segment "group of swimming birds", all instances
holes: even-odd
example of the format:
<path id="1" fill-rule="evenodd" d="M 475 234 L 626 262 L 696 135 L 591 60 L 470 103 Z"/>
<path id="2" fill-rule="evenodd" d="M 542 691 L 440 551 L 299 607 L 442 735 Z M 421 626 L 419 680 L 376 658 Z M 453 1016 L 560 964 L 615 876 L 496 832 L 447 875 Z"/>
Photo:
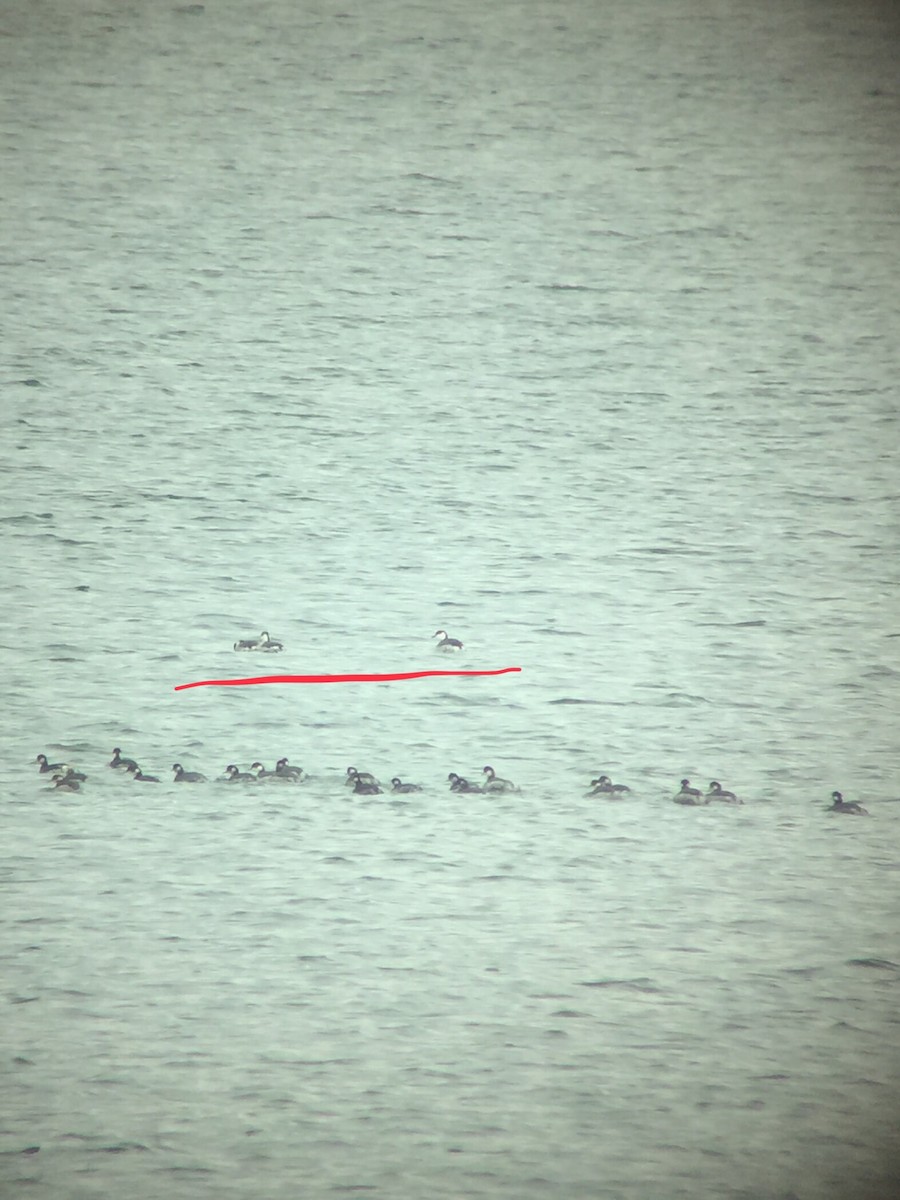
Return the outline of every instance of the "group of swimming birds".
<path id="1" fill-rule="evenodd" d="M 245 772 L 235 764 L 228 764 L 218 781 L 228 783 L 301 783 L 309 778 L 303 769 L 291 765 L 287 757 L 281 757 L 271 771 L 257 760 Z M 372 773 L 352 767 L 347 768 L 344 782 L 358 795 L 405 794 L 423 791 L 422 784 L 404 782 L 396 775 L 387 790 Z M 448 781 L 451 792 L 470 794 L 516 793 L 520 790 L 511 780 L 498 776 L 492 766 L 487 765 L 482 769 L 482 782 L 474 782 L 455 772 L 449 772 Z M 681 780 L 680 790 L 672 797 L 675 803 L 686 806 L 703 806 L 718 802 L 733 805 L 744 803 L 734 792 L 724 789 L 718 781 L 711 781 L 705 793 L 685 779 Z M 88 776 L 65 762 L 50 763 L 46 754 L 40 753 L 36 757 L 40 774 L 50 774 L 55 789 L 65 792 L 78 792 Z M 120 747 L 115 747 L 108 767 L 129 775 L 137 782 L 160 783 L 159 776 L 145 774 L 134 759 L 123 756 Z M 591 786 L 585 797 L 623 798 L 633 790 L 624 784 L 614 782 L 604 773 L 591 780 Z M 831 794 L 832 805 L 825 811 L 868 816 L 867 810 L 858 803 L 845 801 L 841 793 L 836 791 Z M 207 776 L 197 771 L 188 771 L 179 763 L 173 763 L 174 783 L 209 783 Z"/>
<path id="2" fill-rule="evenodd" d="M 277 761 L 273 770 L 269 770 L 259 761 L 252 762 L 248 771 L 243 771 L 235 764 L 228 764 L 219 781 L 230 783 L 288 782 L 297 784 L 309 778 L 301 768 L 292 766 L 286 756 Z M 673 799 L 676 804 L 687 806 L 704 806 L 715 802 L 741 806 L 743 802 L 734 792 L 724 789 L 718 781 L 712 780 L 705 794 L 685 777 Z M 509 780 L 498 776 L 489 764 L 482 769 L 482 782 L 473 782 L 452 771 L 448 776 L 450 790 L 457 793 L 490 794 L 518 792 L 518 788 Z M 42 752 L 36 759 L 41 774 L 51 774 L 55 788 L 64 792 L 78 792 L 87 775 L 64 763 L 50 763 Z M 358 795 L 382 795 L 385 790 L 372 773 L 348 766 L 344 782 Z M 627 785 L 612 782 L 609 776 L 603 774 L 591 780 L 586 797 L 622 798 L 632 791 Z M 108 767 L 131 775 L 138 782 L 160 783 L 159 777 L 145 774 L 135 760 L 122 756 L 121 748 L 115 747 Z M 263 631 L 258 638 L 243 639 L 234 643 L 234 651 L 273 653 L 283 651 L 283 643 Z M 839 791 L 831 794 L 832 803 L 828 811 L 858 815 L 868 815 L 866 810 L 857 802 L 846 802 Z M 207 776 L 198 771 L 188 771 L 179 763 L 173 763 L 174 783 L 208 783 Z M 443 653 L 463 650 L 463 643 L 441 629 L 431 636 L 439 639 L 435 648 Z M 403 794 L 423 791 L 422 785 L 404 782 L 397 775 L 391 779 L 390 794 Z"/>
<path id="3" fill-rule="evenodd" d="M 235 651 L 248 652 L 276 653 L 283 651 L 284 647 L 281 641 L 270 637 L 268 631 L 262 631 L 258 638 L 241 639 L 234 643 L 233 647 Z M 445 630 L 438 630 L 432 637 L 441 639 L 436 645 L 436 649 L 443 652 L 455 652 L 463 649 L 463 644 L 460 640 L 450 637 Z"/>

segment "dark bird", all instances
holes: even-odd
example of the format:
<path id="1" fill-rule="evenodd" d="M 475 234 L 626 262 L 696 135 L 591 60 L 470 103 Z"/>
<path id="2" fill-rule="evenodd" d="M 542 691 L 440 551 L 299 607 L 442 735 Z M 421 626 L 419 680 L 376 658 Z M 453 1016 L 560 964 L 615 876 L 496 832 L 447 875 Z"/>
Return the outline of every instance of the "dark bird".
<path id="1" fill-rule="evenodd" d="M 302 768 L 290 766 L 287 757 L 283 757 L 276 762 L 275 774 L 279 777 L 297 782 L 302 781 L 305 777 Z"/>
<path id="2" fill-rule="evenodd" d="M 84 782 L 87 778 L 85 773 L 78 771 L 71 767 L 66 767 L 62 774 L 54 776 L 54 781 L 58 779 L 63 779 L 67 781 Z"/>
<path id="3" fill-rule="evenodd" d="M 675 803 L 690 806 L 700 806 L 706 804 L 707 800 L 702 794 L 700 790 L 691 786 L 689 779 L 682 779 L 680 791 L 673 798 Z"/>
<path id="4" fill-rule="evenodd" d="M 707 803 L 714 801 L 724 802 L 734 805 L 739 805 L 743 803 L 733 792 L 722 788 L 721 784 L 717 781 L 711 781 L 705 799 Z"/>
<path id="5" fill-rule="evenodd" d="M 256 772 L 255 778 L 258 780 L 275 776 L 276 772 L 267 770 L 261 762 L 257 761 L 252 763 L 250 769 L 251 772 Z"/>
<path id="6" fill-rule="evenodd" d="M 346 781 L 347 785 L 353 785 L 355 789 L 357 784 L 361 783 L 379 787 L 378 781 L 371 773 L 358 771 L 355 767 L 348 767 Z"/>
<path id="7" fill-rule="evenodd" d="M 206 777 L 201 773 L 193 771 L 185 771 L 181 764 L 176 763 L 171 767 L 174 773 L 174 782 L 207 782 Z"/>
<path id="8" fill-rule="evenodd" d="M 239 782 L 256 781 L 257 776 L 249 772 L 241 772 L 235 764 L 230 764 L 224 769 L 229 782 Z"/>
<path id="9" fill-rule="evenodd" d="M 122 757 L 120 748 L 116 747 L 113 751 L 113 757 L 108 765 L 112 768 L 117 769 L 134 770 L 138 769 L 138 764 L 132 759 Z"/>
<path id="10" fill-rule="evenodd" d="M 394 777 L 391 781 L 393 793 L 413 793 L 422 791 L 421 785 L 410 783 L 403 783 L 399 777 Z"/>
<path id="11" fill-rule="evenodd" d="M 838 791 L 834 791 L 831 796 L 833 804 L 826 811 L 845 813 L 855 815 L 869 815 L 866 809 L 857 802 L 848 802 L 843 799 L 842 793 Z"/>
<path id="12" fill-rule="evenodd" d="M 484 766 L 483 773 L 488 777 L 484 786 L 484 792 L 512 792 L 517 790 L 514 784 L 510 781 L 496 776 L 494 769 L 490 766 Z"/>
<path id="13" fill-rule="evenodd" d="M 596 779 L 592 779 L 591 784 L 593 790 L 589 795 L 612 794 L 621 794 L 628 793 L 632 790 L 626 785 L 622 784 L 614 784 L 607 775 L 601 775 Z"/>
<path id="14" fill-rule="evenodd" d="M 258 638 L 242 640 L 234 643 L 234 651 L 241 651 L 279 652 L 283 650 L 283 643 L 270 637 L 267 631 L 263 631 Z"/>
<path id="15" fill-rule="evenodd" d="M 39 763 L 39 773 L 43 773 L 64 771 L 68 769 L 68 764 L 64 763 L 49 763 L 45 754 L 42 753 L 37 755 L 35 761 Z"/>
<path id="16" fill-rule="evenodd" d="M 451 791 L 462 793 L 466 793 L 481 794 L 484 790 L 478 783 L 473 783 L 453 772 L 448 775 Z"/>
<path id="17" fill-rule="evenodd" d="M 436 650 L 454 652 L 463 649 L 463 643 L 459 640 L 455 638 L 451 638 L 445 630 L 438 630 L 432 636 L 436 638 L 441 638 L 441 641 L 436 644 Z"/>

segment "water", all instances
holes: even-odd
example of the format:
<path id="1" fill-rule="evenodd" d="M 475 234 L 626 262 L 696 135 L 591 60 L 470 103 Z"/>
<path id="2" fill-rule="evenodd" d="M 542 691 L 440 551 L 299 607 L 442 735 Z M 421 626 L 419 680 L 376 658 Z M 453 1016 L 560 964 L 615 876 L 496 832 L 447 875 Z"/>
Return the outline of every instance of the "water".
<path id="1" fill-rule="evenodd" d="M 898 748 L 897 103 L 892 14 L 885 5 L 656 3 L 342 6 L 220 3 L 99 8 L 58 2 L 4 8 L 4 472 L 4 897 L 1 1180 L 11 1197 L 323 1197 L 356 1191 L 389 1197 L 820 1198 L 895 1192 Z M 173 692 L 179 682 L 266 672 L 408 671 L 521 665 L 521 673 L 491 678 Z M 285 754 L 313 776 L 299 788 L 171 785 L 171 762 L 209 774 Z M 353 797 L 340 780 L 349 765 L 424 783 L 421 795 Z M 669 802 L 682 776 L 737 789 L 744 807 L 685 810 Z M 79 795 L 50 794 L 33 768 L 38 751 L 76 761 L 91 776 Z M 476 777 L 487 762 L 522 787 L 514 796 L 459 796 L 446 790 L 448 770 Z M 166 781 L 141 787 L 104 767 L 116 744 Z M 282 656 L 234 655 L 232 642 L 266 629 L 286 644 Z M 633 786 L 629 799 L 602 803 L 582 795 L 601 770 Z M 834 787 L 869 807 L 867 821 L 824 813 Z M 429 638 L 441 627 L 466 643 L 448 665 Z"/>

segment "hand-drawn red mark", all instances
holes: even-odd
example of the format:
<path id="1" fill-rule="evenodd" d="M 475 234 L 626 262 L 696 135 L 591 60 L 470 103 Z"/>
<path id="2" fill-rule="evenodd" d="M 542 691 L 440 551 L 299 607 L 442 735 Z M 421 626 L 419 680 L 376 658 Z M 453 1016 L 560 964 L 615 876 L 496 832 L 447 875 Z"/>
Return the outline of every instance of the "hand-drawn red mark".
<path id="1" fill-rule="evenodd" d="M 493 670 L 428 670 L 400 673 L 345 674 L 325 675 L 278 675 L 246 678 L 197 681 L 175 686 L 175 691 L 208 686 L 241 686 L 284 683 L 297 684 L 310 684 L 352 682 L 378 682 L 438 676 L 490 676 L 522 671 L 520 667 L 507 667 Z"/>

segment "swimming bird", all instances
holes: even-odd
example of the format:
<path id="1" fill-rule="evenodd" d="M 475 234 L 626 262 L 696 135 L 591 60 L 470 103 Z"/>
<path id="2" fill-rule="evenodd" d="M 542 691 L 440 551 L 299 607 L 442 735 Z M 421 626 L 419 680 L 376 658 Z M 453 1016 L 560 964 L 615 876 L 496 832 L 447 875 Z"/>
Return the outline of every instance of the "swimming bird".
<path id="1" fill-rule="evenodd" d="M 403 783 L 399 777 L 394 777 L 391 781 L 393 793 L 410 793 L 423 791 L 421 785 L 410 783 Z"/>
<path id="2" fill-rule="evenodd" d="M 448 652 L 455 652 L 463 649 L 463 643 L 458 639 L 449 637 L 446 631 L 442 630 L 438 630 L 431 636 L 443 639 L 434 647 L 438 650 Z"/>
<path id="3" fill-rule="evenodd" d="M 171 767 L 174 772 L 174 782 L 206 782 L 207 778 L 202 773 L 191 771 L 185 771 L 181 764 L 176 763 Z"/>
<path id="4" fill-rule="evenodd" d="M 64 792 L 71 793 L 80 791 L 80 784 L 76 779 L 72 778 L 68 775 L 55 777 L 54 788 Z"/>
<path id="5" fill-rule="evenodd" d="M 158 777 L 144 774 L 139 767 L 131 773 L 133 780 L 140 782 L 152 782 L 159 783 L 160 781 Z"/>
<path id="6" fill-rule="evenodd" d="M 234 651 L 248 651 L 279 652 L 283 650 L 283 646 L 282 642 L 271 638 L 267 631 L 263 631 L 258 638 L 242 640 L 234 643 Z"/>
<path id="7" fill-rule="evenodd" d="M 257 781 L 257 776 L 249 772 L 241 772 L 235 764 L 228 764 L 224 770 L 229 782 L 238 782 Z"/>
<path id="8" fill-rule="evenodd" d="M 356 779 L 353 790 L 355 794 L 368 795 L 382 794 L 382 790 L 378 784 L 373 782 L 372 783 L 366 782 L 361 776 Z"/>
<path id="9" fill-rule="evenodd" d="M 601 775 L 596 779 L 591 780 L 591 784 L 593 791 L 587 795 L 612 794 L 621 794 L 628 793 L 632 790 L 626 785 L 622 784 L 613 784 L 609 776 L 605 775 Z"/>
<path id="10" fill-rule="evenodd" d="M 64 771 L 68 769 L 68 764 L 64 763 L 49 763 L 46 755 L 41 753 L 36 756 L 35 761 L 39 763 L 39 773 L 43 773 Z"/>
<path id="11" fill-rule="evenodd" d="M 256 761 L 251 764 L 250 770 L 251 772 L 256 771 L 256 776 L 254 777 L 258 780 L 275 776 L 276 772 L 267 770 L 260 761 Z"/>
<path id="12" fill-rule="evenodd" d="M 482 771 L 487 777 L 484 787 L 484 792 L 512 792 L 517 790 L 514 784 L 507 779 L 497 777 L 494 770 L 491 766 L 485 766 Z"/>
<path id="13" fill-rule="evenodd" d="M 65 768 L 61 774 L 54 775 L 54 781 L 61 779 L 69 781 L 84 782 L 87 778 L 86 774 L 75 769 L 70 766 Z"/>
<path id="14" fill-rule="evenodd" d="M 711 781 L 705 798 L 706 802 L 717 801 L 728 803 L 734 805 L 739 805 L 743 803 L 733 792 L 723 789 L 721 785 L 718 781 Z"/>
<path id="15" fill-rule="evenodd" d="M 357 783 L 379 786 L 377 779 L 371 773 L 358 771 L 355 767 L 347 767 L 347 773 L 346 784 L 356 787 Z"/>
<path id="16" fill-rule="evenodd" d="M 825 811 L 830 811 L 850 814 L 855 815 L 869 815 L 866 809 L 857 802 L 848 802 L 843 799 L 842 793 L 838 791 L 834 791 L 831 796 L 833 802 L 830 808 Z"/>
<path id="17" fill-rule="evenodd" d="M 113 757 L 108 765 L 112 768 L 117 769 L 134 770 L 138 768 L 138 764 L 132 759 L 121 757 L 121 750 L 117 746 L 113 751 Z"/>
<path id="18" fill-rule="evenodd" d="M 474 793 L 481 794 L 484 790 L 478 783 L 470 783 L 466 778 L 462 777 L 452 771 L 448 776 L 451 791 L 463 793 Z"/>
<path id="19" fill-rule="evenodd" d="M 278 777 L 298 782 L 302 781 L 306 777 L 301 767 L 288 766 L 288 757 L 283 757 L 276 762 L 275 773 Z"/>
<path id="20" fill-rule="evenodd" d="M 675 803 L 692 806 L 700 806 L 706 804 L 708 801 L 702 794 L 700 790 L 691 786 L 689 779 L 682 779 L 680 791 L 673 798 Z"/>

